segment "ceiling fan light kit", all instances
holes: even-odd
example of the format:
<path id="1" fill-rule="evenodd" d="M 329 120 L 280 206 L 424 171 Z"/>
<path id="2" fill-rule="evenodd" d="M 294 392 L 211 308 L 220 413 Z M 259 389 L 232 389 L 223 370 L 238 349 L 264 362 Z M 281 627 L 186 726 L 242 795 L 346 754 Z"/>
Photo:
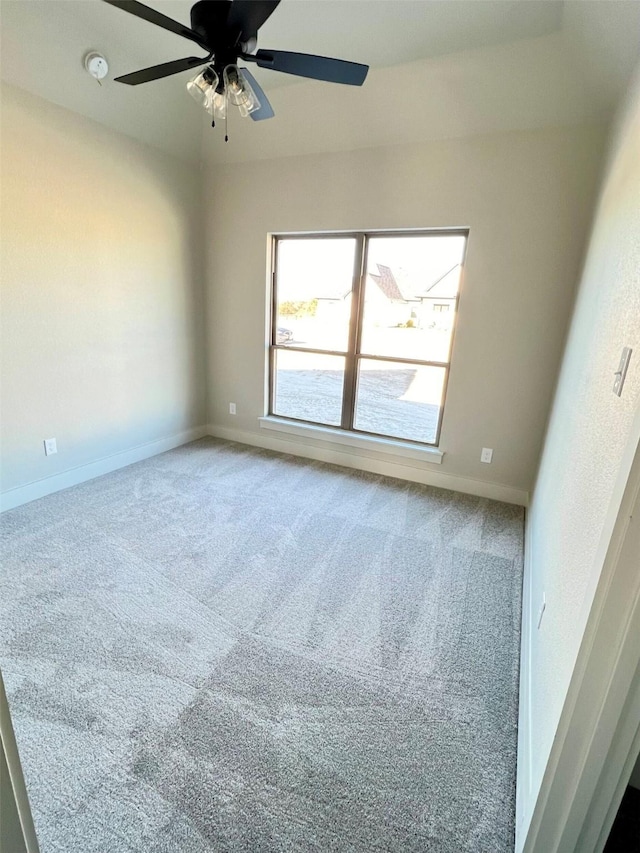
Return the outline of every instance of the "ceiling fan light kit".
<path id="1" fill-rule="evenodd" d="M 241 116 L 246 117 L 263 107 L 249 79 L 257 86 L 251 75 L 244 69 L 239 69 L 234 65 L 229 65 L 224 68 L 222 82 L 211 65 L 187 82 L 187 90 L 197 103 L 209 112 L 213 120 L 226 118 L 228 102 L 238 107 Z"/>
<path id="2" fill-rule="evenodd" d="M 237 66 L 238 58 L 261 67 L 311 79 L 360 86 L 366 78 L 369 66 L 342 60 L 285 51 L 256 50 L 258 30 L 276 9 L 281 0 L 199 0 L 190 11 L 191 27 L 186 26 L 134 0 L 103 0 L 114 6 L 193 42 L 208 53 L 204 58 L 190 57 L 165 63 L 115 78 L 118 83 L 137 85 L 204 65 L 205 69 L 188 81 L 187 89 L 194 99 L 215 119 L 226 119 L 228 103 L 237 107 L 241 115 L 258 121 L 273 117 L 274 113 L 266 95 L 249 71 Z"/>

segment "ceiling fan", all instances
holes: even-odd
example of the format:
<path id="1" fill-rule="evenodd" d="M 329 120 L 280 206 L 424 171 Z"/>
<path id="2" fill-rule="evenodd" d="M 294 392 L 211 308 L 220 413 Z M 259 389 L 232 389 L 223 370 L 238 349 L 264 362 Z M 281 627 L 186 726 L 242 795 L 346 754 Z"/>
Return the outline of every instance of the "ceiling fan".
<path id="1" fill-rule="evenodd" d="M 366 78 L 369 66 L 343 60 L 286 51 L 256 49 L 258 30 L 276 9 L 281 0 L 199 0 L 190 10 L 190 28 L 135 0 L 103 0 L 109 4 L 192 41 L 208 53 L 205 57 L 189 57 L 161 64 L 115 78 L 117 82 L 129 85 L 138 85 L 204 65 L 205 69 L 187 83 L 188 92 L 215 118 L 226 119 L 228 102 L 235 105 L 243 116 L 249 115 L 256 121 L 273 117 L 274 112 L 265 94 L 255 79 L 246 68 L 238 68 L 238 60 L 285 73 L 318 80 L 360 86 Z"/>

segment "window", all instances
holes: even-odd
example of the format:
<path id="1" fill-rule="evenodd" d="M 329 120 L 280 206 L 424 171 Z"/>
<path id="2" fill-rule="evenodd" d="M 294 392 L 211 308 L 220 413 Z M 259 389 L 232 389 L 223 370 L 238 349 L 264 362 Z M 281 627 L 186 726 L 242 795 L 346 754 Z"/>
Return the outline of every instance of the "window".
<path id="1" fill-rule="evenodd" d="M 298 421 L 432 445 L 438 445 L 448 374 L 458 294 L 467 236 L 466 231 L 292 235 L 274 237 L 269 414 Z"/>

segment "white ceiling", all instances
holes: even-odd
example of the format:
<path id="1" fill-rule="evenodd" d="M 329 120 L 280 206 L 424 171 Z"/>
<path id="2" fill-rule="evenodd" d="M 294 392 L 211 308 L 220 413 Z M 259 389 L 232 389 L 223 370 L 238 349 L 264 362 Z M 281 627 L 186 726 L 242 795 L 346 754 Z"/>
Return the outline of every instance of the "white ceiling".
<path id="1" fill-rule="evenodd" d="M 113 76 L 196 52 L 190 43 L 97 0 L 1 0 L 1 76 L 6 81 L 180 157 L 197 162 L 203 151 L 212 160 L 228 161 L 419 140 L 588 119 L 610 108 L 619 96 L 640 53 L 640 2 L 636 0 L 397 0 L 284 0 L 260 31 L 260 46 L 336 56 L 370 64 L 372 69 L 363 89 L 304 81 L 251 67 L 273 102 L 277 117 L 267 122 L 234 121 L 229 145 L 203 124 L 206 116 L 183 89 L 190 72 L 133 88 L 114 83 Z M 101 88 L 83 71 L 82 58 L 91 47 L 106 54 L 111 72 Z M 187 24 L 191 4 L 182 0 L 149 0 L 148 4 Z"/>

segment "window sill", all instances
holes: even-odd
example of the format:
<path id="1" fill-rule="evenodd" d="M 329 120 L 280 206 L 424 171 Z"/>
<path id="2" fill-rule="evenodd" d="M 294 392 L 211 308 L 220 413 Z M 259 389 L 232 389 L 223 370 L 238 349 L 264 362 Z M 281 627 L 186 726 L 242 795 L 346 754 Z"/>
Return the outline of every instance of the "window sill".
<path id="1" fill-rule="evenodd" d="M 373 452 L 376 456 L 382 455 L 396 459 L 405 458 L 414 462 L 432 464 L 441 464 L 444 453 L 436 447 L 422 447 L 400 440 L 356 434 L 329 427 L 302 423 L 274 416 L 265 416 L 258 419 L 261 428 L 300 437 L 309 438 L 333 444 L 340 444 L 357 450 Z"/>

